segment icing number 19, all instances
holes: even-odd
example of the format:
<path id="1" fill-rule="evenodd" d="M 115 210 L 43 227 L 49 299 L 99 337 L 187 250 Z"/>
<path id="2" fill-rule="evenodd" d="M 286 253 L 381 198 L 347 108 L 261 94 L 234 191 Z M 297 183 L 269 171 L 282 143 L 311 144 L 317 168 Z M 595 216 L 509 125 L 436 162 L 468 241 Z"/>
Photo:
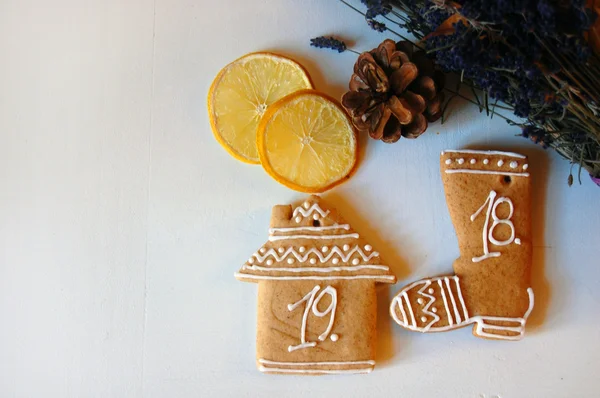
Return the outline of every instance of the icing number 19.
<path id="1" fill-rule="evenodd" d="M 476 212 L 470 216 L 470 220 L 474 221 L 482 211 L 487 203 L 487 208 L 486 217 L 482 232 L 483 248 L 484 254 L 480 256 L 471 258 L 473 262 L 479 262 L 488 258 L 494 257 L 498 257 L 502 254 L 499 252 L 490 252 L 488 246 L 488 241 L 497 246 L 503 246 L 512 243 L 520 244 L 521 242 L 519 238 L 515 239 L 515 228 L 513 222 L 511 221 L 514 211 L 514 206 L 511 200 L 506 197 L 502 197 L 496 198 L 497 194 L 496 192 L 492 190 L 481 207 Z M 499 241 L 493 235 L 495 227 L 501 224 L 505 224 L 510 228 L 511 234 L 509 238 L 505 240 Z M 507 217 L 503 218 L 499 218 L 496 213 L 497 207 L 502 203 L 507 203 L 509 206 L 509 213 Z M 490 228 L 488 229 L 490 218 L 490 214 L 493 222 Z"/>
<path id="2" fill-rule="evenodd" d="M 319 285 L 316 285 L 310 292 L 297 302 L 288 305 L 288 310 L 293 311 L 303 303 L 306 303 L 302 319 L 301 332 L 300 339 L 301 343 L 297 345 L 290 345 L 287 350 L 290 352 L 300 349 L 317 346 L 317 342 L 306 341 L 306 330 L 309 312 L 312 310 L 313 314 L 318 317 L 323 317 L 330 313 L 330 318 L 329 323 L 326 329 L 318 338 L 319 341 L 323 341 L 329 336 L 332 341 L 337 341 L 339 335 L 335 334 L 329 335 L 333 326 L 337 304 L 337 290 L 331 286 L 328 286 L 322 290 Z M 318 310 L 318 304 L 325 294 L 329 294 L 331 298 L 331 304 L 323 311 Z"/>

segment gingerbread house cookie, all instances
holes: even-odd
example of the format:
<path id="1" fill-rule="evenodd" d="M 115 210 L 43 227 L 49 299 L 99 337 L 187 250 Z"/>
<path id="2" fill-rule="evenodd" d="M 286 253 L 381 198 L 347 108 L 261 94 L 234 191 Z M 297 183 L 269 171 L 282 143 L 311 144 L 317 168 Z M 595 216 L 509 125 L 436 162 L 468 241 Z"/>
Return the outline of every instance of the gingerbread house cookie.
<path id="1" fill-rule="evenodd" d="M 396 278 L 382 261 L 378 252 L 343 220 L 333 208 L 326 207 L 318 196 L 312 196 L 294 210 L 291 205 L 280 205 L 273 208 L 268 241 L 254 253 L 235 275 L 238 280 L 258 283 L 257 366 L 261 372 L 284 374 L 305 374 L 369 373 L 374 368 L 375 362 L 377 301 L 375 287 L 377 283 L 395 283 Z"/>

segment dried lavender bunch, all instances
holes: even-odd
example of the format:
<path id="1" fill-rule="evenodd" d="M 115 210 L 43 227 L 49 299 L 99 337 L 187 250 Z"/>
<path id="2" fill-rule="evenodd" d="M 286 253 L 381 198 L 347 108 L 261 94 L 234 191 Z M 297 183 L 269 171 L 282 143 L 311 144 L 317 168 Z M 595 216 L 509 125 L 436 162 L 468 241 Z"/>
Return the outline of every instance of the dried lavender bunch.
<path id="1" fill-rule="evenodd" d="M 592 11 L 586 8 L 584 0 L 384 0 L 361 0 L 362 10 L 345 1 L 339 0 L 363 14 L 370 28 L 402 36 L 389 27 L 401 27 L 416 37 L 415 44 L 424 47 L 428 53 L 446 72 L 460 74 L 461 82 L 472 90 L 480 107 L 493 116 L 496 107 L 510 110 L 525 122 L 508 121 L 521 127 L 523 136 L 547 148 L 552 148 L 572 163 L 588 171 L 596 183 L 600 177 L 600 59 L 591 50 L 585 37 L 596 17 Z M 460 86 L 453 94 L 460 96 Z"/>

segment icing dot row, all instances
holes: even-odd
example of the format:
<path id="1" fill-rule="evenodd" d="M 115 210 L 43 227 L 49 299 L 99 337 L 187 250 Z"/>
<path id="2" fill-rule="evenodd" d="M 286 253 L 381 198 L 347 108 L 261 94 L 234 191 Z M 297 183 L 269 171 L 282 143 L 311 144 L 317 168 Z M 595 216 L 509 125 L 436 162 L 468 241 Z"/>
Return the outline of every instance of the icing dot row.
<path id="1" fill-rule="evenodd" d="M 326 253 L 330 250 L 328 246 L 322 246 L 321 249 L 320 249 L 322 253 Z M 372 246 L 370 245 L 364 245 L 364 250 L 368 252 L 372 251 Z M 343 248 L 342 246 L 343 251 L 347 251 L 350 250 L 350 245 L 344 243 Z M 279 247 L 277 250 L 278 253 L 282 254 L 287 250 L 283 247 Z M 304 246 L 300 246 L 298 249 L 299 252 L 302 253 L 306 252 L 306 248 Z M 263 247 L 259 249 L 259 253 L 264 254 L 268 250 L 264 247 Z"/>
<path id="2" fill-rule="evenodd" d="M 514 169 L 518 167 L 519 163 L 518 162 L 513 160 L 509 164 L 510 167 Z M 459 158 L 455 161 L 460 165 L 464 164 L 466 160 L 463 158 Z M 501 159 L 497 161 L 497 166 L 500 167 L 504 165 L 505 161 Z M 477 163 L 477 159 L 473 158 L 469 160 L 470 165 L 471 164 L 475 164 Z M 446 159 L 445 164 L 448 165 L 452 164 L 453 160 L 454 159 Z M 483 164 L 486 165 L 490 163 L 489 159 L 483 159 Z M 527 170 L 528 166 L 526 163 L 522 165 L 522 170 Z"/>

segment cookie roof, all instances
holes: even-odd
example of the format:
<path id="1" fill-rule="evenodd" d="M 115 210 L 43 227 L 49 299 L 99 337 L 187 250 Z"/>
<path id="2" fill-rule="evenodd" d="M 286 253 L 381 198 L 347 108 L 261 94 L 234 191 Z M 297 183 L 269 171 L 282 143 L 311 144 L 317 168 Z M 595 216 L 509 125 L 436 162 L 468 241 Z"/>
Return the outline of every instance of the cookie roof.
<path id="1" fill-rule="evenodd" d="M 262 280 L 337 279 L 366 279 L 376 282 L 395 283 L 396 279 L 381 259 L 378 252 L 338 215 L 336 210 L 323 204 L 319 196 L 311 196 L 303 203 L 292 210 L 292 205 L 280 205 L 273 208 L 268 241 L 255 253 L 250 257 L 235 276 L 240 280 L 256 282 Z"/>

